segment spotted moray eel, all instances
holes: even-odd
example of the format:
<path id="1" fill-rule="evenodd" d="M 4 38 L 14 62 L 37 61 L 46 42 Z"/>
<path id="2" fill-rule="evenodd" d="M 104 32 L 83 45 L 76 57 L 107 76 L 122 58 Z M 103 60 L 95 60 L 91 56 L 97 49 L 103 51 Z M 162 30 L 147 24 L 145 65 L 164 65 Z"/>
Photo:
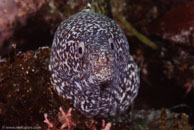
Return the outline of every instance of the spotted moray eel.
<path id="1" fill-rule="evenodd" d="M 118 25 L 112 20 L 106 16 L 97 13 L 91 12 L 85 9 L 63 21 L 59 26 L 55 34 L 51 50 L 49 69 L 51 73 L 51 82 L 53 87 L 57 94 L 71 101 L 76 109 L 77 109 L 83 114 L 88 117 L 96 116 L 101 117 L 108 117 L 117 115 L 125 111 L 132 103 L 137 96 L 140 83 L 139 71 L 137 66 L 130 54 L 128 41 L 124 33 Z"/>

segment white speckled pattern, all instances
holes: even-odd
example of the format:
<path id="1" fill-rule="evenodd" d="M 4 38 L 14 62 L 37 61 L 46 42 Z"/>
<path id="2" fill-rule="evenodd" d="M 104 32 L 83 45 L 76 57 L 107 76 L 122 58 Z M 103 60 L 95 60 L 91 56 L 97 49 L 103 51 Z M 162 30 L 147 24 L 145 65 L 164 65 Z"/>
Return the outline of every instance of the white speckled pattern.
<path id="1" fill-rule="evenodd" d="M 114 116 L 123 112 L 129 107 L 137 95 L 140 83 L 139 74 L 137 66 L 129 52 L 129 47 L 126 36 L 118 25 L 114 21 L 107 17 L 100 14 L 87 11 L 82 11 L 63 21 L 57 30 L 53 42 L 51 52 L 49 69 L 50 69 L 52 75 L 51 80 L 54 90 L 60 95 L 71 100 L 76 108 L 82 112 L 85 116 L 98 116 L 103 117 Z M 84 51 L 83 55 L 79 56 L 78 46 L 80 46 L 84 46 Z"/>

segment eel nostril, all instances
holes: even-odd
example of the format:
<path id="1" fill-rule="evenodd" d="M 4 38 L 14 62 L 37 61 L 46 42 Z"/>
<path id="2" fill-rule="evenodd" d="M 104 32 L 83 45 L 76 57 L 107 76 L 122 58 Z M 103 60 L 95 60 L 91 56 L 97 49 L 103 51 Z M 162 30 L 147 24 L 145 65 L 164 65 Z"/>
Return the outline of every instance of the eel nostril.
<path id="1" fill-rule="evenodd" d="M 104 82 L 100 84 L 100 91 L 103 92 L 104 92 L 104 91 L 110 84 L 110 82 Z"/>

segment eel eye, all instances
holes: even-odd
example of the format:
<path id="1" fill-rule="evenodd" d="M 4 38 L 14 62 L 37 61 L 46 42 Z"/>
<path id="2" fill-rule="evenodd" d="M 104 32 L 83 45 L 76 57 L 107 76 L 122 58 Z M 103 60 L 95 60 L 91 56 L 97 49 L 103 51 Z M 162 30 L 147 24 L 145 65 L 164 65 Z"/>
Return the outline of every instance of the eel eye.
<path id="1" fill-rule="evenodd" d="M 83 57 L 85 49 L 84 43 L 82 42 L 81 41 L 78 45 L 78 53 L 79 57 Z"/>
<path id="2" fill-rule="evenodd" d="M 111 44 L 111 48 L 113 51 L 114 47 L 113 43 L 111 43 Z"/>
<path id="3" fill-rule="evenodd" d="M 114 49 L 113 41 L 111 37 L 108 41 L 110 45 L 112 50 Z"/>

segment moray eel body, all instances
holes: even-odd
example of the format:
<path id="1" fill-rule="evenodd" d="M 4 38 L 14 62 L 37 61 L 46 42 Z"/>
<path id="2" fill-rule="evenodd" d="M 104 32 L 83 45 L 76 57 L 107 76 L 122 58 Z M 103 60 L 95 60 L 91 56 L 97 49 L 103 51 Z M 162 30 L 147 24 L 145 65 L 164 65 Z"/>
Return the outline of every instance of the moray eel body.
<path id="1" fill-rule="evenodd" d="M 89 117 L 95 116 L 104 117 L 115 116 L 125 111 L 133 101 L 137 95 L 140 83 L 138 67 L 137 66 L 129 52 L 129 45 L 126 36 L 119 26 L 111 19 L 103 15 L 84 10 L 63 21 L 58 28 L 55 34 L 51 50 L 51 52 L 49 68 L 51 72 L 51 82 L 55 91 L 60 95 L 67 99 L 70 99 L 73 103 L 75 108 L 77 108 L 80 112 Z"/>

